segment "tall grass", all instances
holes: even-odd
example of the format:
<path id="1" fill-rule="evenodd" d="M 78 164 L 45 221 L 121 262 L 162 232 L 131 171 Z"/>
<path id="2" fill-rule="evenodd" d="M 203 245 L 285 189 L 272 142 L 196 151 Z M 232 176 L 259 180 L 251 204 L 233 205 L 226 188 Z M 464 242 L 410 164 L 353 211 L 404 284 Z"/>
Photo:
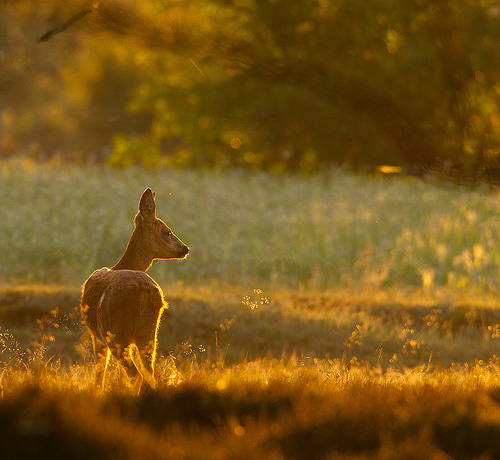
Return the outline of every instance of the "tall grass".
<path id="1" fill-rule="evenodd" d="M 93 269 L 114 264 L 122 253 L 132 230 L 132 222 L 141 192 L 149 185 L 157 194 L 157 214 L 192 248 L 188 261 L 156 263 L 150 273 L 161 283 L 203 284 L 212 281 L 248 286 L 332 289 L 338 287 L 369 290 L 387 289 L 393 286 L 430 292 L 444 288 L 454 292 L 497 293 L 500 261 L 499 193 L 488 190 L 471 190 L 456 186 L 444 187 L 410 177 L 389 178 L 330 171 L 308 177 L 232 171 L 114 169 L 92 166 L 83 167 L 4 161 L 0 166 L 0 251 L 1 255 L 0 278 L 4 284 L 41 283 L 81 284 Z"/>
<path id="2" fill-rule="evenodd" d="M 175 368 L 168 362 L 159 362 L 159 388 L 134 399 L 125 386 L 116 385 L 99 394 L 95 394 L 89 367 L 79 366 L 63 369 L 55 363 L 35 366 L 23 371 L 10 370 L 2 374 L 0 381 L 0 416 L 3 422 L 0 443 L 3 458 L 42 458 L 205 459 L 324 459 L 328 458 L 379 459 L 483 458 L 494 459 L 500 455 L 500 366 L 496 362 L 429 374 L 424 370 L 378 375 L 360 366 L 347 366 L 337 361 L 309 361 L 293 358 L 288 360 L 259 360 L 232 367 L 194 366 L 192 361 L 179 362 Z"/>
<path id="3" fill-rule="evenodd" d="M 500 309 L 497 302 L 499 269 L 499 195 L 493 191 L 438 186 L 413 178 L 386 178 L 331 171 L 309 177 L 231 171 L 111 169 L 13 161 L 0 163 L 0 320 L 0 457 L 5 458 L 56 458 L 233 459 L 327 459 L 500 458 Z M 157 212 L 192 249 L 188 261 L 155 263 L 150 272 L 161 284 L 168 284 L 170 307 L 161 323 L 159 341 L 158 388 L 135 398 L 117 368 L 112 368 L 104 392 L 95 393 L 93 357 L 77 315 L 71 311 L 78 302 L 79 286 L 94 269 L 117 262 L 129 238 L 140 193 L 149 185 L 157 192 Z M 10 286 L 32 283 L 64 284 L 68 287 Z"/>

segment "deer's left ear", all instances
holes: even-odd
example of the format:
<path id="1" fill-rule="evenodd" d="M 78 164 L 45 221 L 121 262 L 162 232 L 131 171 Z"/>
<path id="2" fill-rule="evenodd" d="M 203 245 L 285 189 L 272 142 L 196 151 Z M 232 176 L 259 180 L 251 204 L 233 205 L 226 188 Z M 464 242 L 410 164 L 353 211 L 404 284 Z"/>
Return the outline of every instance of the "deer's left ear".
<path id="1" fill-rule="evenodd" d="M 139 210 L 144 219 L 148 222 L 153 222 L 156 216 L 155 193 L 148 187 L 143 193 L 140 200 L 139 206 Z"/>

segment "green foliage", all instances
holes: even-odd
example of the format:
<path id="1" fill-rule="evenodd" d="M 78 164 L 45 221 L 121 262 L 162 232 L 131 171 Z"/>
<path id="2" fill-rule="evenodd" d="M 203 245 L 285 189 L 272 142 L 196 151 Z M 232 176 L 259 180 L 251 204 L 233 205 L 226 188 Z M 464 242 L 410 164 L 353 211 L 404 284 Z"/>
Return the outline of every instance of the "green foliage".
<path id="1" fill-rule="evenodd" d="M 153 166 L 157 165 L 160 154 L 160 152 L 158 148 L 146 139 L 135 136 L 131 137 L 127 137 L 121 134 L 115 134 L 112 139 L 113 153 L 108 161 L 111 166 L 131 167 L 137 164 L 141 164 L 147 166 Z"/>
<path id="2" fill-rule="evenodd" d="M 1 148 L 2 155 L 14 155 L 22 151 L 43 158 L 57 154 L 78 159 L 93 157 L 102 163 L 107 157 L 101 153 L 109 143 L 110 137 L 118 131 L 127 134 L 144 132 L 145 118 L 127 115 L 124 109 L 133 91 L 143 80 L 136 51 L 117 42 L 112 46 L 103 46 L 102 41 L 94 40 L 90 37 L 79 37 L 66 33 L 57 34 L 50 42 L 38 43 L 37 39 L 48 29 L 59 25 L 67 19 L 87 1 L 60 2 L 51 0 L 45 1 L 42 7 L 34 0 L 21 0 L 14 2 L 2 2 L 0 6 L 0 36 L 1 48 L 0 65 L 2 69 L 0 74 Z"/>
<path id="3" fill-rule="evenodd" d="M 112 142 L 111 164 L 126 166 L 133 164 L 234 165 L 275 170 L 319 169 L 332 162 L 356 166 L 384 164 L 451 166 L 454 171 L 493 179 L 498 172 L 499 125 L 497 52 L 498 10 L 488 1 L 397 2 L 390 0 L 369 0 L 364 2 L 303 0 L 297 2 L 198 0 L 160 2 L 148 0 L 133 3 L 109 0 L 69 29 L 40 46 L 35 39 L 48 29 L 62 23 L 90 2 L 45 2 L 42 10 L 29 0 L 2 3 L 4 82 L 16 82 L 5 86 L 5 150 L 13 152 L 32 140 L 48 151 L 64 149 L 83 151 L 98 150 L 108 143 L 113 133 L 122 132 Z"/>
<path id="4" fill-rule="evenodd" d="M 151 81 L 134 98 L 131 108 L 155 115 L 149 134 L 170 162 L 224 164 L 283 169 L 312 169 L 332 162 L 349 164 L 412 163 L 434 164 L 438 160 L 452 160 L 466 171 L 484 170 L 488 163 L 497 161 L 498 137 L 498 95 L 494 85 L 499 75 L 494 67 L 495 12 L 486 4 L 475 2 L 407 3 L 371 1 L 360 5 L 349 2 L 323 2 L 304 0 L 298 3 L 258 1 L 237 3 L 214 2 L 218 9 L 206 9 L 207 1 L 188 2 L 188 9 L 197 4 L 206 18 L 202 30 L 207 39 L 200 47 L 200 32 L 191 35 L 192 51 L 186 56 L 186 50 L 165 45 L 157 69 L 164 69 L 163 60 L 173 59 L 166 72 L 155 70 Z M 188 14 L 182 27 L 189 29 L 190 19 Z M 146 40 L 146 46 L 163 46 Z"/>
<path id="5" fill-rule="evenodd" d="M 120 257 L 130 236 L 140 194 L 149 185 L 158 195 L 158 213 L 192 249 L 188 259 L 181 262 L 163 261 L 152 266 L 151 273 L 163 285 L 182 280 L 185 284 L 219 282 L 261 287 L 348 288 L 359 291 L 392 287 L 436 294 L 441 288 L 452 292 L 498 293 L 499 246 L 498 199 L 494 192 L 483 189 L 472 190 L 451 185 L 447 188 L 414 178 L 356 175 L 340 171 L 331 171 L 309 176 L 274 176 L 264 173 L 249 173 L 241 170 L 215 171 L 164 169 L 121 169 L 90 167 L 83 168 L 27 162 L 3 162 L 1 166 L 0 241 L 3 262 L 0 266 L 0 275 L 4 282 L 19 284 L 27 282 L 81 284 L 95 268 L 113 265 Z"/>

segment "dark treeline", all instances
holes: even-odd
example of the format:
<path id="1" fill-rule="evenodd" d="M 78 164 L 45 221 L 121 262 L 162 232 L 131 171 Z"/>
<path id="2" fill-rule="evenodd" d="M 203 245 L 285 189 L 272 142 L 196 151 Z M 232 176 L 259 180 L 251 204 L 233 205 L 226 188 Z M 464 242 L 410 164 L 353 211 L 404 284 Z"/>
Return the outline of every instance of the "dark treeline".
<path id="1" fill-rule="evenodd" d="M 234 165 L 275 170 L 315 170 L 335 163 L 357 168 L 370 168 L 382 164 L 398 165 L 415 172 L 434 168 L 468 177 L 498 178 L 500 150 L 500 95 L 498 91 L 500 10 L 493 0 L 416 0 L 405 2 L 393 0 L 293 0 L 208 0 L 69 2 L 4 1 L 0 7 L 0 94 L 3 110 L 3 155 L 29 150 L 40 153 L 91 156 L 116 164 Z"/>

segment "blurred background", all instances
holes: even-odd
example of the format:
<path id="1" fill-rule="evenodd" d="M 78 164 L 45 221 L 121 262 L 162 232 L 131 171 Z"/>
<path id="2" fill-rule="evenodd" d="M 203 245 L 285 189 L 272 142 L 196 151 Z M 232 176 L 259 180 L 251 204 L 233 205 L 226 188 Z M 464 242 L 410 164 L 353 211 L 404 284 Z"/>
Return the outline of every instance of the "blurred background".
<path id="1" fill-rule="evenodd" d="M 496 0 L 415 0 L 404 2 L 393 0 L 294 0 L 139 0 L 65 1 L 3 0 L 0 5 L 0 156 L 7 157 L 23 154 L 40 160 L 57 156 L 70 161 L 106 163 L 123 167 L 135 165 L 236 166 L 275 172 L 314 171 L 337 164 L 355 170 L 371 170 L 381 165 L 394 165 L 396 170 L 416 174 L 432 171 L 498 182 L 500 175 L 500 65 L 500 8 Z M 39 38 L 53 30 L 42 42 Z"/>

